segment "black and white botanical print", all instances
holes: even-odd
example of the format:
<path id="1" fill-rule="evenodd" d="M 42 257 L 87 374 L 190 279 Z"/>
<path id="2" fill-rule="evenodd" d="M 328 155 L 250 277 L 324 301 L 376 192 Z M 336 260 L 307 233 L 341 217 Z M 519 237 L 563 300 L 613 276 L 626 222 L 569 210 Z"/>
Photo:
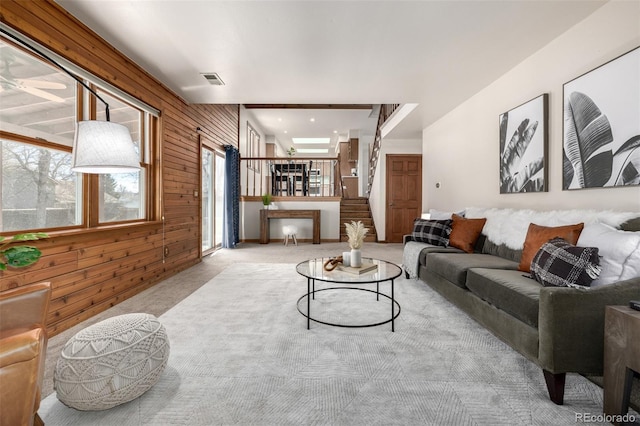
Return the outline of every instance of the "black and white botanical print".
<path id="1" fill-rule="evenodd" d="M 546 178 L 547 174 L 546 165 L 547 143 L 547 111 L 548 95 L 544 94 L 507 112 L 500 115 L 500 193 L 547 192 Z"/>
<path id="2" fill-rule="evenodd" d="M 564 85 L 563 189 L 571 189 L 636 185 L 640 185 L 640 48 L 637 48 Z"/>

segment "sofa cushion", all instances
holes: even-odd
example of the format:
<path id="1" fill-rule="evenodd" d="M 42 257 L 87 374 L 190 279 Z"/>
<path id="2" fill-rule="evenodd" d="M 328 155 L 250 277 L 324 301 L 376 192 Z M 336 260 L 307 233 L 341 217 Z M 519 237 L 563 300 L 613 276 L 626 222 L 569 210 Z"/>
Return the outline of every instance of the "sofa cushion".
<path id="1" fill-rule="evenodd" d="M 561 238 L 555 238 L 542 245 L 531 264 L 531 276 L 544 286 L 554 286 L 580 288 L 588 288 L 593 280 L 600 274 L 600 270 L 597 247 L 578 247 Z"/>
<path id="2" fill-rule="evenodd" d="M 462 288 L 466 288 L 467 271 L 471 268 L 479 268 L 502 269 L 516 270 L 518 266 L 516 262 L 490 255 L 475 253 L 429 253 L 426 257 L 425 267 L 430 271 L 448 279 L 449 281 Z"/>
<path id="3" fill-rule="evenodd" d="M 468 271 L 466 284 L 470 291 L 482 299 L 531 326 L 538 328 L 538 317 L 539 297 L 542 286 L 534 280 L 526 276 L 522 271 L 480 268 L 473 268 Z"/>
<path id="4" fill-rule="evenodd" d="M 449 240 L 449 235 L 451 231 L 451 220 L 428 220 L 417 218 L 419 219 L 415 219 L 412 234 L 412 239 L 415 241 L 444 247 L 448 246 Z"/>
<path id="5" fill-rule="evenodd" d="M 422 249 L 419 256 L 419 264 L 424 266 L 426 263 L 426 258 L 428 254 L 433 253 L 460 253 L 458 254 L 464 253 L 464 251 L 454 247 L 430 246 Z"/>
<path id="6" fill-rule="evenodd" d="M 461 249 L 468 253 L 473 253 L 474 251 L 475 245 L 482 231 L 482 229 L 486 221 L 484 218 L 478 219 L 468 219 L 458 215 L 454 214 L 452 216 L 452 230 L 449 237 L 449 245 Z"/>
<path id="7" fill-rule="evenodd" d="M 633 232 L 618 230 L 601 223 L 586 224 L 578 240 L 578 245 L 583 246 L 593 246 L 598 247 L 599 251 L 601 271 L 600 275 L 591 283 L 591 287 L 610 284 L 635 277 L 640 276 L 640 232 Z"/>
<path id="8" fill-rule="evenodd" d="M 523 248 L 521 260 L 518 269 L 525 272 L 530 272 L 531 261 L 542 245 L 553 238 L 559 237 L 564 239 L 570 243 L 575 245 L 584 226 L 584 223 L 579 223 L 574 225 L 570 225 L 553 227 L 542 226 L 531 223 L 529 226 Z"/>
<path id="9" fill-rule="evenodd" d="M 404 246 L 403 253 L 403 263 L 402 265 L 405 272 L 410 278 L 417 278 L 419 274 L 420 265 L 424 265 L 426 254 L 432 252 L 444 252 L 463 253 L 461 250 L 450 247 L 437 246 L 425 243 L 413 241 L 407 241 Z"/>

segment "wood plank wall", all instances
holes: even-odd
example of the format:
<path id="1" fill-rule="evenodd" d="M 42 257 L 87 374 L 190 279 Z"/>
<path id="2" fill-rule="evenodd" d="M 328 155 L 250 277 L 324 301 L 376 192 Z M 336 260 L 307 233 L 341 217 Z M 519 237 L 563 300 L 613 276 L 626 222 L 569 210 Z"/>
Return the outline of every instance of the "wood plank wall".
<path id="1" fill-rule="evenodd" d="M 201 135 L 220 145 L 238 145 L 239 105 L 190 105 L 112 47 L 53 1 L 24 1 L 2 0 L 0 4 L 0 20 L 4 23 L 99 77 L 160 111 L 160 148 L 157 153 L 160 165 L 153 178 L 162 184 L 162 194 L 158 194 L 157 220 L 144 224 L 96 229 L 87 229 L 64 233 L 54 233 L 51 238 L 34 243 L 44 252 L 39 262 L 27 268 L 0 273 L 0 291 L 42 281 L 52 281 L 53 292 L 48 319 L 48 332 L 54 335 L 134 295 L 166 278 L 199 262 L 200 204 L 193 190 L 200 190 L 199 144 Z M 169 255 L 162 256 L 166 246 Z"/>

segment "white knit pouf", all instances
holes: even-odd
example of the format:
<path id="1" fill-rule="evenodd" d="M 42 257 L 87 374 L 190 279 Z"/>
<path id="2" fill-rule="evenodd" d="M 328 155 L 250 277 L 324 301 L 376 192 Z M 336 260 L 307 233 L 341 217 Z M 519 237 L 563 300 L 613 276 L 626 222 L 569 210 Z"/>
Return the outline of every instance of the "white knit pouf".
<path id="1" fill-rule="evenodd" d="M 142 313 L 135 313 L 113 317 L 81 330 L 67 342 L 56 365 L 54 376 L 54 387 L 57 393 L 57 398 L 67 406 L 80 410 L 105 410 L 137 398 L 153 386 L 159 379 L 167 363 L 169 355 L 169 342 L 165 328 L 153 315 Z"/>
<path id="2" fill-rule="evenodd" d="M 296 226 L 292 225 L 286 225 L 282 227 L 282 229 L 284 236 L 284 244 L 288 246 L 289 238 L 291 236 L 293 240 L 296 246 L 297 246 L 297 237 L 296 235 L 298 231 Z"/>

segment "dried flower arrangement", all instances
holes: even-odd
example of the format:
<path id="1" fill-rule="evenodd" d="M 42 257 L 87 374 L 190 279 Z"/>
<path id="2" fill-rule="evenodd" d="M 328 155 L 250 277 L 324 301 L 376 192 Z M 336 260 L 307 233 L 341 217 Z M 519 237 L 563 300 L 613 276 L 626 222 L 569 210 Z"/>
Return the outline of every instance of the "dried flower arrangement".
<path id="1" fill-rule="evenodd" d="M 346 231 L 348 238 L 348 242 L 351 249 L 359 249 L 361 248 L 366 234 L 368 233 L 369 229 L 364 227 L 361 221 L 357 222 L 353 221 L 350 223 L 345 223 Z"/>

